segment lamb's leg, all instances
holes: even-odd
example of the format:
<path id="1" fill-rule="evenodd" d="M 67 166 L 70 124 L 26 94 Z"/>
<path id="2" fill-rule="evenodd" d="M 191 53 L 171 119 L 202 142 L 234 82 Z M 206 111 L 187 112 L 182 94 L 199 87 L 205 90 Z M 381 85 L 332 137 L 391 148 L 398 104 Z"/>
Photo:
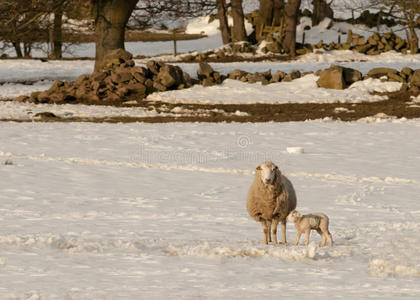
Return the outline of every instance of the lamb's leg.
<path id="1" fill-rule="evenodd" d="M 273 238 L 273 242 L 274 244 L 278 244 L 277 235 L 277 228 L 279 221 L 278 219 L 274 219 L 272 223 L 271 227 Z"/>
<path id="2" fill-rule="evenodd" d="M 333 242 L 331 233 L 328 231 L 327 233 L 328 243 L 329 241 L 329 246 L 332 247 L 333 246 Z"/>
<path id="3" fill-rule="evenodd" d="M 323 233 L 322 236 L 322 240 L 320 246 L 320 247 L 324 247 L 326 244 L 327 238 L 325 233 Z"/>
<path id="4" fill-rule="evenodd" d="M 283 244 L 287 244 L 286 233 L 286 220 L 281 220 L 281 224 L 282 236 L 282 242 Z"/>
<path id="5" fill-rule="evenodd" d="M 322 238 L 322 240 L 320 244 L 320 247 L 324 247 L 326 243 L 326 233 L 322 232 L 322 230 L 321 229 L 317 229 L 317 231 L 320 235 Z"/>
<path id="6" fill-rule="evenodd" d="M 305 243 L 307 247 L 309 244 L 310 233 L 310 229 L 308 230 L 306 230 L 305 233 L 306 237 L 305 238 Z"/>
<path id="7" fill-rule="evenodd" d="M 270 229 L 269 222 L 265 220 L 261 222 L 263 228 L 264 236 L 264 243 L 267 244 L 268 244 L 268 243 L 271 239 L 270 233 Z"/>
<path id="8" fill-rule="evenodd" d="M 301 236 L 301 232 L 299 230 L 296 237 L 296 241 L 295 244 L 296 246 L 300 243 L 299 242 Z"/>

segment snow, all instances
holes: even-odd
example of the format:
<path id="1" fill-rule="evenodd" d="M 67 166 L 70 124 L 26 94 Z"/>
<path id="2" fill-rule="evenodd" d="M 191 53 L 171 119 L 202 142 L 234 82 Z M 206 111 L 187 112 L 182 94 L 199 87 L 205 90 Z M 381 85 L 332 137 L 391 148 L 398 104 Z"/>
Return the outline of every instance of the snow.
<path id="1" fill-rule="evenodd" d="M 419 294 L 420 259 L 419 148 L 420 120 L 387 119 L 379 122 L 339 122 L 323 121 L 253 124 L 141 124 L 45 123 L 0 123 L 0 162 L 9 161 L 8 165 L 0 164 L 1 181 L 0 248 L 0 299 L 217 299 L 244 299 L 286 297 L 297 299 L 336 299 L 344 297 L 355 299 L 417 299 Z M 292 181 L 297 192 L 299 210 L 303 213 L 322 211 L 330 217 L 330 228 L 335 244 L 333 248 L 319 248 L 320 237 L 313 233 L 309 247 L 291 245 L 297 232 L 291 223 L 287 228 L 289 245 L 263 245 L 261 226 L 248 216 L 245 205 L 246 195 L 255 166 L 271 158 Z M 303 147 L 305 152 L 298 155 L 286 151 L 291 147 Z"/>
<path id="2" fill-rule="evenodd" d="M 18 119 L 22 120 L 33 119 L 37 113 L 50 112 L 58 117 L 66 119 L 70 119 L 75 117 L 86 118 L 117 117 L 144 117 L 167 116 L 176 116 L 176 114 L 164 113 L 159 113 L 155 110 L 150 110 L 146 108 L 138 107 L 123 107 L 87 105 L 67 104 L 62 105 L 48 104 L 42 104 L 22 103 L 7 101 L 0 101 L 0 119 Z"/>
<path id="3" fill-rule="evenodd" d="M 277 103 L 332 103 L 336 102 L 345 103 L 351 103 L 370 102 L 386 100 L 387 96 L 372 95 L 373 92 L 387 92 L 398 91 L 401 87 L 401 83 L 393 82 L 382 82 L 378 79 L 370 78 L 366 80 L 354 83 L 348 89 L 338 90 L 319 88 L 316 83 L 319 77 L 313 74 L 309 74 L 301 78 L 288 82 L 274 83 L 264 86 L 260 83 L 250 84 L 235 80 L 227 79 L 220 85 L 209 87 L 204 87 L 200 85 L 196 85 L 189 89 L 154 93 L 148 96 L 146 100 L 174 103 L 226 104 Z"/>
<path id="4" fill-rule="evenodd" d="M 191 34 L 198 34 L 203 33 L 209 36 L 214 35 L 220 35 L 220 29 L 219 31 L 220 24 L 218 19 L 214 19 L 211 23 L 210 20 L 210 16 L 202 16 L 204 17 L 199 17 L 190 21 L 186 28 L 186 33 Z M 252 33 L 253 29 L 252 24 L 245 20 L 245 29 L 248 35 Z M 233 27 L 233 20 L 232 16 L 228 16 L 228 25 Z"/>

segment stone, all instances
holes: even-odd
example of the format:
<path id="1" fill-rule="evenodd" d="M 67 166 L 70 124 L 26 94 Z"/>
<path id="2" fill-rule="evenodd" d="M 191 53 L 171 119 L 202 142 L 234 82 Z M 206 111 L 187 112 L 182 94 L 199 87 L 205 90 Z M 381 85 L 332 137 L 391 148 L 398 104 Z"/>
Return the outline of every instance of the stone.
<path id="1" fill-rule="evenodd" d="M 114 61 L 117 60 L 121 63 L 124 63 L 128 61 L 132 60 L 133 57 L 131 53 L 121 48 L 119 48 L 108 52 L 104 57 L 104 62 Z"/>
<path id="2" fill-rule="evenodd" d="M 134 76 L 134 74 L 138 73 L 144 76 L 145 77 L 147 77 L 149 74 L 149 72 L 147 68 L 139 66 L 135 66 L 129 69 L 130 73 Z"/>
<path id="3" fill-rule="evenodd" d="M 40 103 L 48 103 L 50 94 L 49 93 L 48 91 L 44 91 L 40 93 L 39 94 L 37 98 Z"/>
<path id="4" fill-rule="evenodd" d="M 114 72 L 111 74 L 111 78 L 113 82 L 117 83 L 121 83 L 128 82 L 133 78 L 133 76 L 130 72 L 126 70 L 121 70 L 123 71 Z"/>
<path id="5" fill-rule="evenodd" d="M 13 101 L 18 102 L 26 102 L 29 98 L 28 96 L 22 95 L 24 96 L 19 96 L 13 99 Z"/>
<path id="6" fill-rule="evenodd" d="M 212 75 L 214 71 L 212 67 L 206 62 L 200 62 L 199 64 L 199 68 L 197 71 L 197 73 L 199 80 L 203 80 L 203 79 L 212 77 Z"/>
<path id="7" fill-rule="evenodd" d="M 286 74 L 283 79 L 282 81 L 285 82 L 291 82 L 292 80 L 292 78 L 290 74 Z"/>
<path id="8" fill-rule="evenodd" d="M 75 85 L 79 85 L 83 83 L 84 81 L 88 81 L 90 79 L 90 75 L 86 74 L 83 74 L 81 75 L 76 79 L 74 83 Z"/>
<path id="9" fill-rule="evenodd" d="M 317 85 L 322 88 L 333 89 L 337 89 L 341 90 L 345 88 L 346 88 L 346 83 L 344 79 L 344 74 L 343 76 L 344 71 L 342 67 L 336 66 L 333 67 L 325 70 L 321 71 L 320 77 L 317 82 Z"/>
<path id="10" fill-rule="evenodd" d="M 48 91 L 51 93 L 53 93 L 58 91 L 62 88 L 64 87 L 64 82 L 60 80 L 56 80 L 58 81 L 55 81 Z"/>
<path id="11" fill-rule="evenodd" d="M 50 112 L 39 112 L 34 115 L 35 118 L 44 118 L 48 119 L 49 118 L 58 118 L 54 113 Z"/>
<path id="12" fill-rule="evenodd" d="M 122 98 L 129 94 L 129 90 L 126 86 L 122 86 L 118 88 L 116 92 L 117 95 L 121 98 Z"/>
<path id="13" fill-rule="evenodd" d="M 360 81 L 361 81 L 363 77 L 361 72 L 360 72 L 357 70 L 350 68 L 343 68 L 343 72 L 344 80 L 347 86 L 349 86 L 355 82 Z"/>
<path id="14" fill-rule="evenodd" d="M 156 61 L 150 60 L 152 61 L 148 61 L 146 65 L 149 70 L 154 74 L 157 75 L 159 72 L 160 66 Z"/>
<path id="15" fill-rule="evenodd" d="M 404 67 L 403 69 L 402 67 L 401 73 L 402 73 L 408 76 L 412 75 L 414 71 L 412 71 L 414 70 L 408 67 Z"/>
<path id="16" fill-rule="evenodd" d="M 395 69 L 389 68 L 385 68 L 381 67 L 380 68 L 376 68 L 372 69 L 368 72 L 368 75 L 369 77 L 378 78 L 385 76 L 388 76 L 389 78 L 388 74 L 392 73 L 396 74 L 399 72 Z"/>
<path id="17" fill-rule="evenodd" d="M 415 70 L 412 76 L 411 75 L 410 84 L 413 88 L 414 87 L 420 88 L 420 69 L 416 69 L 418 70 Z"/>
<path id="18" fill-rule="evenodd" d="M 156 80 L 157 80 L 163 85 L 167 88 L 171 88 L 173 86 L 177 86 L 182 83 L 183 83 L 183 78 L 182 71 L 179 67 L 171 65 L 164 65 L 164 66 L 160 68 L 160 71 L 158 75 Z"/>
<path id="19" fill-rule="evenodd" d="M 139 83 L 143 84 L 146 80 L 147 79 L 143 74 L 139 73 L 132 73 L 133 76 L 135 80 Z"/>
<path id="20" fill-rule="evenodd" d="M 75 97 L 79 100 L 86 99 L 86 97 L 89 93 L 89 89 L 83 86 L 79 86 L 76 90 L 75 93 Z"/>
<path id="21" fill-rule="evenodd" d="M 291 79 L 293 80 L 297 79 L 301 77 L 301 72 L 297 70 L 296 71 L 292 71 L 290 74 Z"/>
<path id="22" fill-rule="evenodd" d="M 100 82 L 104 80 L 108 75 L 106 72 L 94 72 L 91 76 L 92 80 L 96 82 Z"/>
<path id="23" fill-rule="evenodd" d="M 368 51 L 372 46 L 369 44 L 360 44 L 362 45 L 355 46 L 354 49 L 356 51 L 362 53 L 367 53 Z"/>
<path id="24" fill-rule="evenodd" d="M 404 83 L 406 82 L 403 77 L 396 73 L 388 73 L 388 75 L 387 75 L 390 81 L 392 81 Z"/>
<path id="25" fill-rule="evenodd" d="M 168 88 L 164 86 L 164 85 L 157 81 L 154 81 L 153 84 L 153 88 L 160 92 L 166 91 L 167 89 Z"/>
<path id="26" fill-rule="evenodd" d="M 236 69 L 234 70 L 228 74 L 228 78 L 231 79 L 239 80 L 242 77 L 247 74 L 247 72 L 239 69 Z"/>
<path id="27" fill-rule="evenodd" d="M 58 92 L 51 94 L 49 98 L 50 98 L 50 101 L 57 104 L 64 103 L 66 100 L 66 95 L 63 93 Z"/>
<path id="28" fill-rule="evenodd" d="M 215 85 L 215 83 L 213 79 L 211 78 L 205 78 L 204 80 L 203 78 L 202 85 L 205 87 L 207 87 Z"/>
<path id="29" fill-rule="evenodd" d="M 285 73 L 281 71 L 277 71 L 273 77 L 272 80 L 274 82 L 281 82 L 285 76 L 286 75 Z"/>

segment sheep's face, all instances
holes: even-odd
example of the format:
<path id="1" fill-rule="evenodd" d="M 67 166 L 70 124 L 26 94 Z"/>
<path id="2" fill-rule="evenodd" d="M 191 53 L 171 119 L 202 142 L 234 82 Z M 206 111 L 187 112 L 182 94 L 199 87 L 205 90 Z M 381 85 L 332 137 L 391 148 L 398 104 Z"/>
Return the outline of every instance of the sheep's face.
<path id="1" fill-rule="evenodd" d="M 273 185 L 274 183 L 275 177 L 280 174 L 280 171 L 276 165 L 270 161 L 267 161 L 261 164 L 262 165 L 257 166 L 256 170 L 257 170 L 261 180 L 265 185 Z"/>
<path id="2" fill-rule="evenodd" d="M 301 217 L 303 216 L 298 212 L 299 211 L 293 210 L 287 217 L 287 221 L 290 222 L 294 222 Z"/>

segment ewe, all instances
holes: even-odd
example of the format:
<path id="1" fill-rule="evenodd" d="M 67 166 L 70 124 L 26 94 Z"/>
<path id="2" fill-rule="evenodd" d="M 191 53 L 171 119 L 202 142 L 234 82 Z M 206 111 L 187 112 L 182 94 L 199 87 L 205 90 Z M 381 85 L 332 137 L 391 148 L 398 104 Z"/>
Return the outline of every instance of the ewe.
<path id="1" fill-rule="evenodd" d="M 292 183 L 284 176 L 276 165 L 269 160 L 256 167 L 256 169 L 254 181 L 249 190 L 247 200 L 247 209 L 250 216 L 262 224 L 264 235 L 264 239 L 265 245 L 272 241 L 271 238 L 270 227 L 273 235 L 273 243 L 277 245 L 277 225 L 281 220 L 281 227 L 283 236 L 282 243 L 286 244 L 286 219 L 289 213 L 296 208 L 296 195 Z"/>

